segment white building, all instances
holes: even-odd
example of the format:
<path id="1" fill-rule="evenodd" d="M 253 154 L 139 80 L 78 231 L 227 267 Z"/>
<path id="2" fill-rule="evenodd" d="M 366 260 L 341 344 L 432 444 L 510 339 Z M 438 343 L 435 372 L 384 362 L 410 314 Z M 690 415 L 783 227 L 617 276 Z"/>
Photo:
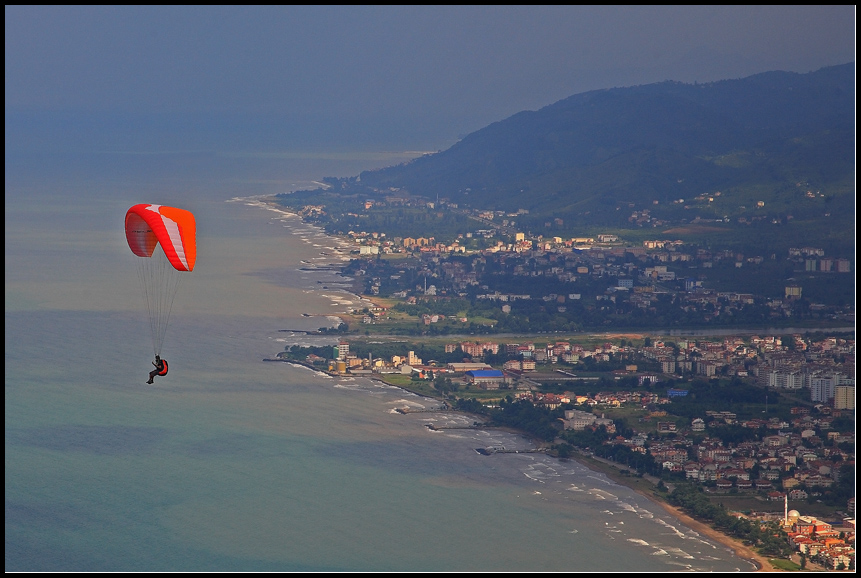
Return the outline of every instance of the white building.
<path id="1" fill-rule="evenodd" d="M 830 374 L 826 375 L 817 375 L 811 376 L 810 383 L 811 397 L 811 401 L 825 403 L 835 398 L 836 388 L 839 385 L 850 385 L 854 386 L 854 379 L 841 374 Z"/>
<path id="2" fill-rule="evenodd" d="M 346 360 L 349 354 L 349 342 L 343 341 L 338 344 L 338 360 Z"/>

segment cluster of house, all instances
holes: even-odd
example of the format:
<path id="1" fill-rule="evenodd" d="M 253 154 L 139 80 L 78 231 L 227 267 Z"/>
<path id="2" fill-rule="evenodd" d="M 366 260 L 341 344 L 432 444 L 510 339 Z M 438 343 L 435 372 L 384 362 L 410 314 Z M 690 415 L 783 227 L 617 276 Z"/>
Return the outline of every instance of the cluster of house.
<path id="1" fill-rule="evenodd" d="M 525 373 L 535 371 L 541 364 L 574 363 L 589 358 L 599 361 L 608 361 L 612 358 L 633 360 L 639 356 L 660 364 L 660 373 L 637 371 L 637 365 L 629 364 L 613 373 L 620 375 L 637 375 L 640 383 L 657 382 L 666 377 L 682 374 L 693 374 L 707 376 L 726 375 L 756 378 L 761 385 L 779 389 L 798 389 L 805 387 L 811 391 L 811 401 L 821 404 L 824 411 L 854 411 L 854 340 L 827 338 L 815 340 L 796 335 L 780 337 L 771 336 L 747 338 L 729 337 L 721 341 L 683 339 L 669 344 L 659 340 L 646 347 L 606 343 L 589 348 L 566 340 L 537 345 L 533 342 L 509 343 L 466 341 L 445 344 L 445 353 L 460 351 L 478 365 L 475 369 L 495 371 L 492 379 L 486 378 L 471 382 L 484 388 L 493 389 L 514 381 Z M 380 373 L 392 372 L 430 374 L 453 373 L 452 367 L 435 365 L 426 367 L 410 353 L 390 359 L 362 359 L 344 354 L 350 345 L 344 341 L 335 357 L 343 362 L 342 371 L 374 371 Z M 481 362 L 486 354 L 496 355 L 503 352 L 510 358 L 499 371 Z M 605 400 L 609 404 L 639 402 L 630 397 L 625 400 L 616 392 L 617 399 Z M 386 315 L 382 308 L 365 316 Z M 468 383 L 474 376 L 462 375 Z M 669 395 L 684 395 L 682 390 Z"/>
<path id="2" fill-rule="evenodd" d="M 342 341 L 334 348 L 333 355 L 334 359 L 328 360 L 330 372 L 337 373 L 368 374 L 373 373 L 399 373 L 410 374 L 416 369 L 420 369 L 423 378 L 425 371 L 441 371 L 440 367 L 425 367 L 421 358 L 416 355 L 414 351 L 408 351 L 405 356 L 395 355 L 388 360 L 381 358 L 374 358 L 371 354 L 366 358 L 362 358 L 350 353 L 349 341 Z M 317 356 L 313 356 L 309 355 L 306 361 L 313 363 L 321 359 Z"/>
<path id="3" fill-rule="evenodd" d="M 651 239 L 643 241 L 640 246 L 624 246 L 616 235 L 602 234 L 592 237 L 564 237 L 536 235 L 530 238 L 523 232 L 514 233 L 513 242 L 497 241 L 479 251 L 468 251 L 462 242 L 468 238 L 493 236 L 492 231 L 480 230 L 459 234 L 458 239 L 448 243 L 438 242 L 432 237 L 394 237 L 386 240 L 386 233 L 358 231 L 351 231 L 347 234 L 359 248 L 359 253 L 394 253 L 405 252 L 432 253 L 438 255 L 451 253 L 500 254 L 512 253 L 516 254 L 529 253 L 531 257 L 575 255 L 587 255 L 595 261 L 597 273 L 603 271 L 603 267 L 597 263 L 609 257 L 621 258 L 629 255 L 638 259 L 648 258 L 660 263 L 696 261 L 706 267 L 722 261 L 732 261 L 736 267 L 760 264 L 766 259 L 762 256 L 748 256 L 729 250 L 713 251 L 699 248 L 685 251 L 685 244 L 679 240 L 665 240 Z M 789 248 L 788 259 L 806 271 L 851 273 L 851 262 L 845 258 L 826 257 L 824 249 L 812 247 Z M 551 267 L 550 271 L 530 271 L 525 274 L 557 274 L 566 269 L 564 259 L 560 266 Z M 631 219 L 638 221 L 650 219 L 648 210 L 632 214 Z M 492 211 L 479 212 L 474 215 L 486 221 L 492 220 L 496 216 Z M 514 221 L 502 220 L 502 227 L 514 227 Z M 320 211 L 320 207 L 308 206 L 303 211 Z M 646 277 L 655 272 L 646 271 Z M 514 215 L 529 211 L 522 210 Z"/>
<path id="4" fill-rule="evenodd" d="M 839 444 L 846 442 L 854 446 L 854 432 L 828 432 L 827 436 L 834 444 L 825 445 L 814 430 L 806 429 L 798 433 L 779 432 L 764 437 L 760 440 L 740 443 L 733 447 L 727 447 L 717 438 L 707 437 L 695 445 L 691 439 L 677 436 L 671 440 L 662 441 L 660 426 L 657 437 L 640 432 L 629 439 L 615 438 L 609 443 L 626 446 L 635 451 L 650 455 L 667 470 L 684 473 L 687 479 L 703 483 L 713 482 L 718 491 L 734 489 L 770 492 L 769 499 L 782 499 L 779 489 L 789 493 L 790 500 L 804 500 L 825 488 L 831 487 L 839 480 L 839 465 L 854 462 L 854 454 L 840 449 Z M 788 425 L 775 418 L 768 425 L 776 427 Z M 663 432 L 675 431 L 675 427 L 664 427 Z M 705 422 L 700 418 L 695 418 L 693 424 Z M 744 426 L 751 427 L 755 424 L 744 422 Z M 718 424 L 719 420 L 711 420 L 709 424 Z M 829 427 L 824 420 L 822 426 Z M 759 472 L 755 478 L 752 472 Z"/>
<path id="5" fill-rule="evenodd" d="M 718 492 L 733 489 L 766 492 L 769 499 L 782 499 L 786 492 L 791 500 L 804 500 L 824 488 L 832 487 L 839 479 L 839 466 L 844 463 L 854 463 L 854 454 L 840 448 L 855 444 L 854 432 L 830 431 L 832 419 L 827 410 L 814 418 L 807 407 L 792 408 L 793 419 L 789 423 L 778 418 L 738 420 L 736 414 L 726 411 L 705 411 L 705 418 L 695 417 L 687 430 L 693 434 L 728 424 L 738 424 L 746 428 L 775 430 L 773 434 L 763 436 L 760 440 L 741 443 L 729 448 L 718 438 L 707 437 L 695 445 L 691 438 L 687 438 L 674 421 L 659 421 L 667 413 L 657 408 L 661 405 L 671 403 L 670 389 L 667 396 L 652 392 L 634 391 L 608 392 L 586 395 L 521 392 L 516 397 L 552 409 L 568 403 L 596 408 L 633 404 L 654 408 L 647 418 L 658 418 L 657 434 L 637 433 L 629 439 L 618 437 L 608 443 L 626 446 L 633 451 L 651 455 L 665 470 L 683 473 L 687 479 L 705 483 L 713 482 Z M 596 410 L 586 411 L 577 409 L 565 411 L 564 428 L 576 430 L 606 426 L 609 433 L 615 433 L 612 422 L 597 416 Z M 661 434 L 675 432 L 680 434 L 667 441 Z M 830 444 L 825 444 L 816 432 L 824 432 Z"/>
<path id="6" fill-rule="evenodd" d="M 446 352 L 462 351 L 474 359 L 480 359 L 487 353 L 496 354 L 503 349 L 512 359 L 502 368 L 507 371 L 534 371 L 537 363 L 574 363 L 590 357 L 598 361 L 608 361 L 611 355 L 622 358 L 642 355 L 645 359 L 660 363 L 662 375 L 693 374 L 706 376 L 727 375 L 756 378 L 760 384 L 773 388 L 792 389 L 808 388 L 811 392 L 811 401 L 828 405 L 837 410 L 854 410 L 854 340 L 840 339 L 831 337 L 817 340 L 806 339 L 799 335 L 781 337 L 769 336 L 764 337 L 754 336 L 746 340 L 738 337 L 730 337 L 720 341 L 682 339 L 671 344 L 658 340 L 648 347 L 624 346 L 608 343 L 590 349 L 563 340 L 537 347 L 532 342 L 501 344 L 490 342 L 472 342 L 450 343 L 446 345 Z M 654 381 L 660 377 L 640 372 L 642 377 Z M 628 366 L 622 373 L 636 372 L 636 366 Z"/>
<path id="7" fill-rule="evenodd" d="M 787 532 L 789 543 L 797 551 L 827 568 L 835 570 L 848 569 L 854 569 L 855 559 L 855 518 L 845 518 L 840 526 L 836 527 L 813 516 L 803 516 L 796 510 L 790 510 L 785 514 L 784 528 Z"/>
<path id="8" fill-rule="evenodd" d="M 791 248 L 789 251 L 790 259 L 798 263 L 803 262 L 805 271 L 835 272 L 844 273 L 850 272 L 851 265 L 848 259 L 837 259 L 826 257 L 824 250 L 819 248 L 806 247 L 802 248 Z"/>
<path id="9" fill-rule="evenodd" d="M 434 281 L 425 295 L 467 294 L 468 287 L 482 285 L 482 272 L 488 268 L 514 276 L 551 278 L 572 283 L 579 279 L 610 280 L 611 286 L 594 298 L 615 303 L 626 302 L 647 312 L 659 306 L 666 294 L 675 296 L 677 305 L 687 313 L 702 313 L 705 320 L 737 315 L 747 307 L 760 302 L 768 306 L 772 317 L 781 318 L 799 314 L 794 309 L 802 294 L 801 286 L 791 282 L 786 285 L 782 296 L 757 297 L 751 294 L 727 291 L 720 292 L 703 288 L 701 278 L 677 277 L 677 272 L 668 268 L 668 263 L 709 268 L 721 263 L 731 263 L 737 268 L 760 265 L 766 258 L 760 255 L 748 256 L 732 251 L 686 247 L 680 240 L 644 240 L 641 246 L 625 246 L 613 235 L 567 238 L 538 236 L 530 239 L 523 233 L 516 233 L 512 242 L 498 240 L 479 250 L 465 250 L 465 241 L 474 235 L 469 232 L 451 243 L 441 243 L 432 238 L 386 238 L 383 233 L 349 232 L 357 246 L 356 252 L 362 254 L 413 252 L 422 259 L 421 267 Z M 800 271 L 851 273 L 851 263 L 848 259 L 826 257 L 822 249 L 806 247 L 789 251 L 788 260 Z M 843 309 L 814 303 L 805 314 L 826 318 L 844 319 L 851 314 Z M 567 300 L 581 299 L 580 293 L 552 295 L 532 295 L 520 297 L 558 301 L 557 309 L 564 314 Z M 422 286 L 413 288 L 397 287 L 391 294 L 397 297 L 422 294 Z M 471 262 L 448 259 L 447 254 L 471 254 Z M 371 293 L 378 294 L 385 279 L 374 279 Z M 503 299 L 491 293 L 484 298 Z M 511 311 L 507 302 L 502 309 Z"/>
<path id="10" fill-rule="evenodd" d="M 538 346 L 533 342 L 528 341 L 521 343 L 465 342 L 446 344 L 445 349 L 446 353 L 450 353 L 460 350 L 474 359 L 479 359 L 488 353 L 497 354 L 504 351 L 507 356 L 515 358 L 519 360 L 532 362 L 530 368 L 535 370 L 534 363 L 556 363 L 560 361 L 574 363 L 584 358 L 592 357 L 600 361 L 608 361 L 611 354 L 631 353 L 632 349 L 610 343 L 605 343 L 590 349 L 578 344 L 573 344 L 567 341 L 559 341 Z"/>
<path id="11" fill-rule="evenodd" d="M 616 438 L 610 443 L 627 446 L 634 451 L 651 454 L 666 470 L 685 473 L 685 478 L 701 482 L 716 482 L 716 488 L 769 491 L 779 488 L 790 493 L 790 500 L 808 499 L 811 488 L 829 488 L 836 482 L 840 464 L 854 462 L 854 455 L 839 448 L 839 444 L 855 444 L 854 432 L 827 431 L 831 426 L 831 417 L 827 414 L 813 418 L 806 407 L 795 407 L 792 411 L 797 417 L 789 423 L 776 418 L 738 421 L 736 414 L 726 411 L 705 411 L 705 419 L 698 417 L 692 420 L 689 431 L 695 433 L 726 424 L 738 424 L 746 428 L 775 430 L 774 434 L 764 436 L 760 441 L 741 443 L 734 447 L 725 447 L 721 440 L 707 437 L 695 447 L 691 439 L 675 437 L 670 441 L 663 441 L 660 434 L 678 432 L 676 421 L 657 421 L 658 437 L 641 432 L 630 439 Z M 517 399 L 529 400 L 535 405 L 553 409 L 568 403 L 596 408 L 636 404 L 646 408 L 671 403 L 671 397 L 652 392 L 635 391 L 603 392 L 587 395 L 541 393 L 531 391 L 517 394 Z M 566 429 L 582 429 L 608 424 L 609 420 L 601 421 L 594 411 L 572 410 L 567 412 L 563 421 Z M 660 418 L 667 415 L 665 411 L 654 409 L 646 418 Z M 816 431 L 825 431 L 831 445 L 824 445 Z M 759 479 L 752 479 L 751 473 L 758 465 Z"/>
<path id="12" fill-rule="evenodd" d="M 778 523 L 786 534 L 790 546 L 801 555 L 827 569 L 836 570 L 854 570 L 855 560 L 855 517 L 854 498 L 849 499 L 847 516 L 833 523 L 826 522 L 814 516 L 801 515 L 798 510 L 788 508 L 788 500 L 786 494 L 779 494 L 773 499 L 784 502 L 784 509 L 782 513 L 774 512 L 752 512 L 748 513 L 730 512 L 737 518 L 764 523 Z"/>
<path id="13" fill-rule="evenodd" d="M 468 250 L 460 241 L 454 241 L 450 243 L 437 242 L 434 237 L 399 237 L 387 238 L 385 233 L 357 231 L 348 231 L 347 236 L 354 244 L 354 251 L 360 255 L 392 254 L 399 253 L 433 253 L 437 254 L 464 253 Z"/>
<path id="14" fill-rule="evenodd" d="M 594 407 L 619 407 L 625 404 L 632 404 L 644 407 L 667 404 L 671 401 L 668 396 L 664 396 L 656 392 L 644 391 L 628 391 L 602 392 L 586 395 L 581 395 L 570 393 L 555 394 L 555 393 L 532 391 L 525 391 L 517 394 L 516 399 L 529 401 L 534 405 L 553 410 L 564 404 L 569 404 Z M 666 412 L 656 411 L 649 417 L 660 417 L 665 416 Z"/>
<path id="15" fill-rule="evenodd" d="M 646 358 L 660 363 L 662 373 L 694 373 L 705 376 L 728 375 L 756 378 L 761 385 L 778 389 L 795 390 L 807 387 L 811 392 L 811 401 L 830 404 L 836 409 L 854 409 L 855 341 L 829 337 L 817 340 L 806 339 L 799 335 L 779 337 L 769 336 L 764 337 L 754 336 L 746 340 L 736 337 L 721 341 L 681 340 L 670 345 L 658 340 L 650 347 L 644 347 L 639 350 Z"/>
<path id="16" fill-rule="evenodd" d="M 629 439 L 617 438 L 609 443 L 626 445 L 630 449 L 651 455 L 667 470 L 684 472 L 686 479 L 702 482 L 712 482 L 717 492 L 736 490 L 763 493 L 769 501 L 804 501 L 837 482 L 840 463 L 854 463 L 854 455 L 839 449 L 837 445 L 823 446 L 813 430 L 804 430 L 800 433 L 778 433 L 764 437 L 758 442 L 746 442 L 730 448 L 717 439 L 707 438 L 695 446 L 688 440 L 676 438 L 669 442 L 651 439 L 645 434 L 638 434 Z M 790 543 L 795 549 L 830 569 L 854 569 L 855 518 L 846 518 L 841 529 L 811 517 L 799 516 L 797 511 L 790 511 L 786 526 Z M 565 426 L 576 429 L 599 426 L 601 419 L 589 412 L 574 410 L 565 414 Z M 838 443 L 849 442 L 854 446 L 854 433 L 827 432 L 827 437 Z M 729 412 L 709 412 L 718 421 L 735 419 Z M 854 497 L 847 502 L 847 510 L 854 515 Z M 758 466 L 758 477 L 753 479 L 754 466 Z M 693 421 L 702 425 L 705 421 L 698 417 Z M 773 426 L 789 424 L 771 422 Z M 755 425 L 745 422 L 748 427 Z"/>
<path id="17" fill-rule="evenodd" d="M 363 310 L 362 324 L 375 324 L 388 318 L 388 308 L 381 306 L 375 305 Z M 350 313 L 355 313 L 355 311 L 351 309 Z"/>
<path id="18" fill-rule="evenodd" d="M 334 373 L 367 374 L 376 374 L 396 373 L 407 375 L 414 375 L 422 379 L 430 379 L 442 375 L 461 382 L 489 390 L 512 386 L 517 378 L 510 373 L 498 370 L 483 362 L 456 362 L 444 364 L 435 363 L 426 365 L 413 351 L 408 351 L 406 355 L 394 355 L 389 359 L 369 357 L 364 359 L 349 353 L 349 342 L 343 341 L 334 350 L 334 359 L 326 360 L 315 355 L 307 356 L 306 361 L 313 364 L 328 360 L 329 371 Z"/>
<path id="19" fill-rule="evenodd" d="M 818 341 L 807 341 L 797 336 L 793 336 L 792 347 L 767 348 L 762 351 L 761 360 L 753 370 L 761 384 L 775 389 L 792 390 L 807 388 L 811 391 L 811 400 L 820 403 L 831 403 L 835 409 L 854 409 L 854 387 L 855 383 L 854 340 L 849 340 L 830 338 Z"/>
<path id="20" fill-rule="evenodd" d="M 513 377 L 482 362 L 465 362 L 427 365 L 412 351 L 408 351 L 406 355 L 394 355 L 389 359 L 375 358 L 371 355 L 367 358 L 361 358 L 350 353 L 348 341 L 341 341 L 333 352 L 334 359 L 328 360 L 329 371 L 334 373 L 373 374 L 397 373 L 407 375 L 415 375 L 422 379 L 430 379 L 443 375 L 486 389 L 497 389 L 503 385 L 509 385 L 514 381 Z M 310 355 L 305 359 L 310 363 L 324 361 L 320 356 Z"/>

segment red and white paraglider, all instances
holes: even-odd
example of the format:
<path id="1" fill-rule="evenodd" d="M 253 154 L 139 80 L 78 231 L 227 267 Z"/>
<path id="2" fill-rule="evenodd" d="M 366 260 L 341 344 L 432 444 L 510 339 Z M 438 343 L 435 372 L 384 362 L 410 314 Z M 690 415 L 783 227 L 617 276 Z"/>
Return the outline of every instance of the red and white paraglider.
<path id="1" fill-rule="evenodd" d="M 168 368 L 166 361 L 160 358 L 162 348 L 175 296 L 184 273 L 193 271 L 196 258 L 196 225 L 194 215 L 187 210 L 155 204 L 138 204 L 128 209 L 125 219 L 125 233 L 131 251 L 140 258 L 136 259 L 140 281 L 143 290 L 150 323 L 156 370 L 150 373 L 150 384 L 154 375 L 166 375 Z"/>

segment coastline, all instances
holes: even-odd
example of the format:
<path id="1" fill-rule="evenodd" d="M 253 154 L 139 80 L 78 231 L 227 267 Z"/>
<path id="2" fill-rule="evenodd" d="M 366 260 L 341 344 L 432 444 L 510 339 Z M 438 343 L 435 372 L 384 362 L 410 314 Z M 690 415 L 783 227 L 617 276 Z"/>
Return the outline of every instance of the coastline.
<path id="1" fill-rule="evenodd" d="M 668 514 L 687 527 L 732 551 L 736 556 L 751 564 L 754 572 L 765 572 L 776 571 L 767 558 L 759 554 L 749 547 L 727 535 L 692 517 L 680 509 L 662 500 L 648 492 L 625 481 L 624 477 L 613 475 L 596 463 L 575 454 L 571 458 L 591 470 L 605 475 L 615 482 L 628 488 L 659 506 Z M 235 200 L 253 201 L 247 204 L 292 217 L 298 217 L 298 215 L 285 210 L 276 203 L 273 196 Z M 334 375 L 323 369 L 301 361 L 278 358 L 263 361 L 280 361 L 303 367 L 333 377 Z M 443 400 L 413 391 L 408 388 L 389 383 L 377 376 L 362 376 L 374 379 L 427 399 L 438 401 Z M 360 295 L 340 287 L 339 292 L 345 293 L 359 302 L 365 301 L 378 305 L 372 297 Z M 343 259 L 321 259 L 326 262 L 317 264 L 327 267 L 342 267 L 346 264 Z M 349 321 L 349 311 L 337 313 L 325 313 L 326 317 L 336 317 L 345 322 Z M 345 239 L 326 233 L 319 229 L 336 244 L 345 243 Z M 499 428 L 513 433 L 528 436 L 525 432 L 508 428 Z M 540 440 L 531 439 L 537 448 L 542 445 Z M 607 464 L 608 468 L 619 469 L 614 465 Z"/>
<path id="2" fill-rule="evenodd" d="M 735 555 L 753 566 L 753 572 L 764 572 L 779 571 L 770 564 L 769 560 L 741 542 L 713 528 L 707 524 L 692 517 L 679 508 L 670 504 L 639 487 L 625 482 L 622 476 L 610 475 L 607 470 L 599 466 L 591 459 L 576 455 L 570 458 L 593 471 L 608 476 L 613 482 L 628 488 L 660 507 L 668 514 L 689 528 L 734 552 Z M 313 365 L 294 360 L 274 359 L 267 359 L 263 361 L 280 361 L 304 367 L 328 375 L 333 375 Z M 406 388 L 388 383 L 376 376 L 363 376 L 380 381 L 427 399 L 441 400 L 416 393 Z M 514 434 L 527 435 L 522 431 L 501 427 L 500 429 Z M 540 441 L 530 438 L 537 448 L 542 445 Z M 616 465 L 606 464 L 607 468 L 619 469 Z M 459 411 L 453 409 L 449 411 Z"/>
<path id="3" fill-rule="evenodd" d="M 707 524 L 692 517 L 679 508 L 664 501 L 638 487 L 625 482 L 624 477 L 610 475 L 607 470 L 599 466 L 593 460 L 575 454 L 571 458 L 591 470 L 608 476 L 613 481 L 628 488 L 662 508 L 668 514 L 674 517 L 686 526 L 731 550 L 740 558 L 750 563 L 754 566 L 753 572 L 765 572 L 780 571 L 772 566 L 768 558 L 763 556 L 745 544 L 713 528 Z M 607 468 L 617 468 L 616 465 L 606 464 Z"/>
<path id="4" fill-rule="evenodd" d="M 277 202 L 277 196 L 272 194 L 246 197 L 233 197 L 225 202 L 235 202 L 274 213 L 283 222 L 289 219 L 297 219 L 302 227 L 315 230 L 316 234 L 327 239 L 331 243 L 332 247 L 325 247 L 328 251 L 320 251 L 318 256 L 309 261 L 303 261 L 301 268 L 307 271 L 329 271 L 341 277 L 344 268 L 350 260 L 348 251 L 351 247 L 349 239 L 326 232 L 322 227 L 306 221 L 298 213 L 290 211 Z M 305 317 L 326 317 L 331 328 L 337 327 L 339 323 L 350 323 L 350 308 L 358 306 L 363 302 L 376 304 L 372 300 L 344 287 L 347 283 L 343 281 L 331 281 L 331 285 L 343 285 L 336 287 L 321 286 L 328 292 L 344 295 L 342 296 L 320 294 L 329 299 L 333 304 L 348 309 L 335 312 L 303 313 Z M 333 323 L 333 318 L 340 321 Z M 304 241 L 313 244 L 309 239 Z"/>
<path id="5" fill-rule="evenodd" d="M 718 531 L 686 514 L 682 510 L 663 501 L 655 499 L 642 492 L 636 492 L 658 504 L 669 514 L 675 517 L 687 526 L 701 534 L 730 549 L 740 558 L 749 562 L 755 566 L 754 572 L 766 572 L 775 571 L 768 559 L 756 552 L 751 548 L 725 534 Z"/>
<path id="6" fill-rule="evenodd" d="M 608 470 L 600 466 L 592 459 L 581 456 L 575 454 L 570 458 L 593 471 L 607 476 L 615 483 L 626 487 L 660 507 L 668 514 L 687 527 L 732 551 L 735 555 L 753 566 L 752 572 L 765 572 L 780 571 L 772 566 L 769 560 L 741 542 L 713 528 L 707 524 L 692 517 L 679 508 L 670 504 L 639 487 L 626 482 L 623 476 L 612 475 Z M 264 359 L 264 361 L 280 361 L 303 367 L 330 376 L 335 377 L 325 370 L 297 360 L 275 359 Z M 401 386 L 391 384 L 376 376 L 362 376 L 370 379 L 374 379 L 427 399 L 440 400 L 417 393 Z M 514 434 L 527 435 L 522 431 L 501 427 L 500 429 Z M 530 438 L 537 448 L 542 445 L 540 441 Z M 617 465 L 607 463 L 606 468 L 618 469 Z"/>

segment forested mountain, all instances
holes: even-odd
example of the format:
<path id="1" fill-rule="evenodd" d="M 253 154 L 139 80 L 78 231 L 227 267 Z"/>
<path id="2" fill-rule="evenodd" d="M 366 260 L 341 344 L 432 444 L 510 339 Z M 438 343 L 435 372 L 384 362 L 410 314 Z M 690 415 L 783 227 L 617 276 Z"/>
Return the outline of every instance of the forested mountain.
<path id="1" fill-rule="evenodd" d="M 652 217 L 674 222 L 695 217 L 692 206 L 699 197 L 696 215 L 734 222 L 757 216 L 772 219 L 815 219 L 829 217 L 832 228 L 854 229 L 855 65 L 850 63 L 803 74 L 777 71 L 705 84 L 686 84 L 670 81 L 633 87 L 598 90 L 575 95 L 536 111 L 524 111 L 470 134 L 446 150 L 401 165 L 362 173 L 359 178 L 340 179 L 339 190 L 368 194 L 395 189 L 432 199 L 443 198 L 464 207 L 511 211 L 528 210 L 517 223 L 535 226 L 551 216 L 571 224 L 630 227 L 632 211 L 648 210 Z"/>

